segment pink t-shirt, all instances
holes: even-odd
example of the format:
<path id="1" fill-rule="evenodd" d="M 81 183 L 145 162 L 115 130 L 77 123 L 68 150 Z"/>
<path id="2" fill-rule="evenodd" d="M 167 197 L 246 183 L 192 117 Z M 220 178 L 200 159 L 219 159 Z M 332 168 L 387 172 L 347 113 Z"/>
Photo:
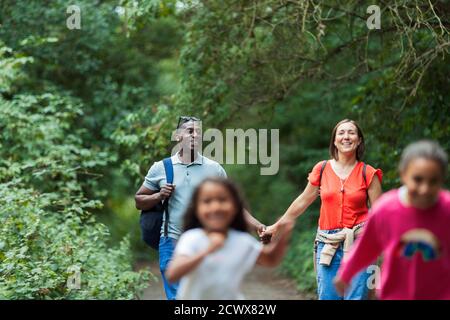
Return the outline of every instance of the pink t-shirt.
<path id="1" fill-rule="evenodd" d="M 383 263 L 381 269 L 381 286 L 379 294 L 379 299 L 400 299 L 404 300 L 417 299 L 450 299 L 450 191 L 440 191 L 437 203 L 428 209 L 420 209 L 405 206 L 399 199 L 399 190 L 392 190 L 385 194 L 375 203 L 360 239 L 356 242 L 352 251 L 342 264 L 338 272 L 341 279 L 348 283 L 354 275 L 373 262 L 383 252 Z"/>

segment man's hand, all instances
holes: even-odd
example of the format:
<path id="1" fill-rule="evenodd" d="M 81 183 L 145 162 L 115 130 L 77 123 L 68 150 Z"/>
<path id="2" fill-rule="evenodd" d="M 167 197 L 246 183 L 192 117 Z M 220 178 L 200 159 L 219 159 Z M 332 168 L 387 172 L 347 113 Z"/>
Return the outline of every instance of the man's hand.
<path id="1" fill-rule="evenodd" d="M 175 185 L 171 184 L 166 184 L 161 188 L 159 192 L 160 198 L 161 200 L 165 200 L 165 199 L 169 198 L 174 191 L 175 189 Z"/>

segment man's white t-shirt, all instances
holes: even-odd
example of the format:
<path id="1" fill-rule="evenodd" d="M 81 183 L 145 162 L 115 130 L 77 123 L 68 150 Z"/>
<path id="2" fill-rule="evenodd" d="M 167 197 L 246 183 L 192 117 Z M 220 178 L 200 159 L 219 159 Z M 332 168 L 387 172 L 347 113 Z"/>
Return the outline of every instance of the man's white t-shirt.
<path id="1" fill-rule="evenodd" d="M 248 233 L 229 229 L 228 234 L 223 247 L 205 257 L 203 261 L 192 271 L 183 277 L 180 281 L 177 295 L 177 299 L 182 300 L 228 300 L 245 299 L 240 290 L 240 286 L 243 278 L 254 266 L 262 248 L 262 244 L 259 242 Z M 196 228 L 183 233 L 178 241 L 175 250 L 175 255 L 184 255 L 191 256 L 206 250 L 210 243 L 209 239 L 204 229 Z"/>

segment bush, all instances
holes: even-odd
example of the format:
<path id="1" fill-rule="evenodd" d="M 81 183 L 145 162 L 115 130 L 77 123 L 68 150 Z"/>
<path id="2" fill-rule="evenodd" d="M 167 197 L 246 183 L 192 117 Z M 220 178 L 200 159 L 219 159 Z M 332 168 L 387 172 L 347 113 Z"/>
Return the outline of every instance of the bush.
<path id="1" fill-rule="evenodd" d="M 296 280 L 298 290 L 313 297 L 315 296 L 317 286 L 313 260 L 313 248 L 316 229 L 314 228 L 309 228 L 301 231 L 297 230 L 293 233 L 290 247 L 285 257 L 281 266 L 281 271 Z"/>
<path id="2" fill-rule="evenodd" d="M 86 196 L 99 194 L 98 177 L 100 168 L 106 167 L 114 158 L 107 151 L 94 149 L 84 137 L 85 133 L 78 125 L 83 114 L 83 103 L 66 92 L 53 88 L 39 95 L 28 92 L 13 92 L 13 83 L 22 78 L 20 66 L 33 60 L 25 60 L 0 44 L 0 92 L 0 127 L 2 134 L 0 138 L 0 234 L 0 299 L 134 299 L 148 282 L 149 273 L 145 271 L 137 273 L 132 271 L 129 239 L 124 239 L 114 248 L 108 248 L 109 231 L 106 226 L 97 222 L 89 210 L 101 208 L 102 203 Z"/>
<path id="3" fill-rule="evenodd" d="M 2 183 L 0 187 L 0 198 L 7 200 L 0 208 L 0 299 L 134 299 L 148 281 L 148 272 L 135 273 L 131 269 L 131 258 L 128 239 L 123 240 L 117 248 L 108 248 L 106 244 L 109 236 L 108 229 L 104 225 L 96 223 L 92 215 L 79 208 L 64 207 L 55 210 L 53 197 L 48 194 L 40 194 L 32 189 L 25 189 L 13 183 Z M 80 281 L 79 289 L 71 289 L 69 281 L 78 277 Z M 74 271 L 79 268 L 79 275 Z"/>

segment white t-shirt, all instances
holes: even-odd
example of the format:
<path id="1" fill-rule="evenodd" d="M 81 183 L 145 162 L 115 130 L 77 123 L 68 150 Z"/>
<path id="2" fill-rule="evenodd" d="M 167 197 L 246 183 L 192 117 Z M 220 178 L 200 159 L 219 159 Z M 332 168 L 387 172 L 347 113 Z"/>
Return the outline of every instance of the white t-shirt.
<path id="1" fill-rule="evenodd" d="M 263 245 L 259 242 L 248 233 L 230 229 L 224 244 L 221 248 L 205 257 L 203 261 L 192 271 L 181 278 L 176 299 L 183 300 L 228 300 L 245 299 L 240 290 L 240 285 L 244 276 L 253 268 L 260 253 Z M 191 256 L 207 249 L 210 243 L 209 239 L 203 229 L 197 228 L 183 233 L 178 241 L 175 250 L 175 255 L 184 255 Z"/>

